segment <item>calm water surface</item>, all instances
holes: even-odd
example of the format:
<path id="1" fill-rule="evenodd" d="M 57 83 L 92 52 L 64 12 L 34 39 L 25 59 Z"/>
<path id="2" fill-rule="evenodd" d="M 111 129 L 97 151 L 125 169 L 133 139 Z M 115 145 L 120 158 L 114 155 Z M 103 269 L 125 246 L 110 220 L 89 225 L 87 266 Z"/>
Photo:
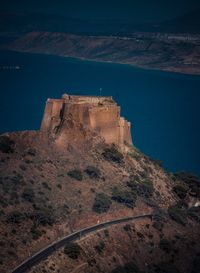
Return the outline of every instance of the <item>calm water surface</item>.
<path id="1" fill-rule="evenodd" d="M 0 51 L 0 107 L 1 111 L 0 120 L 0 128 L 1 132 L 39 128 L 45 104 L 46 98 L 58 98 L 64 93 L 87 95 L 112 95 L 121 107 L 122 113 L 132 124 L 132 130 L 133 142 L 140 150 L 153 158 L 162 160 L 166 168 L 171 171 L 185 170 L 200 175 L 200 77 L 170 73 L 143 70 L 124 65 L 110 64 L 92 62 L 80 61 L 73 59 L 68 59 L 52 56 L 48 56 Z"/>

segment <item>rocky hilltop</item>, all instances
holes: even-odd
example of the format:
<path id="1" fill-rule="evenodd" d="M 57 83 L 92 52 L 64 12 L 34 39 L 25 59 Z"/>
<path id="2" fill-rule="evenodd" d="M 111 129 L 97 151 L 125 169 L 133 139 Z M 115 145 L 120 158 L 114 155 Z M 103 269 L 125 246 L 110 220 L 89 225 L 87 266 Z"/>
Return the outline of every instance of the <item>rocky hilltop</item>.
<path id="1" fill-rule="evenodd" d="M 130 145 L 132 144 L 130 128 L 130 122 L 128 122 L 122 117 L 120 117 L 120 109 L 111 97 L 80 96 L 73 96 L 64 94 L 61 99 L 48 99 L 46 105 L 45 111 L 41 127 L 41 131 L 46 132 L 56 137 L 56 142 L 74 143 L 78 141 L 79 146 L 85 142 L 86 138 L 84 134 L 81 140 L 80 135 L 80 131 L 91 132 L 96 132 L 97 135 L 102 137 L 107 144 L 115 144 L 123 150 L 125 147 L 124 143 Z M 75 127 L 79 131 L 75 130 Z"/>
<path id="2" fill-rule="evenodd" d="M 62 273 L 71 272 L 89 273 L 110 272 L 115 273 L 124 272 L 195 273 L 199 272 L 200 241 L 200 184 L 196 176 L 183 173 L 168 173 L 155 161 L 144 155 L 133 146 L 130 131 L 130 124 L 120 116 L 120 109 L 111 97 L 87 97 L 64 95 L 60 100 L 48 99 L 45 110 L 40 130 L 6 133 L 0 135 L 0 222 L 1 246 L 0 269 L 2 273 L 10 272 L 23 261 L 53 242 L 77 230 L 104 222 L 119 219 L 123 217 L 152 214 L 153 217 L 114 225 L 80 238 L 74 242 L 54 251 L 47 259 L 32 267 L 29 271 L 33 273 L 58 272 Z"/>

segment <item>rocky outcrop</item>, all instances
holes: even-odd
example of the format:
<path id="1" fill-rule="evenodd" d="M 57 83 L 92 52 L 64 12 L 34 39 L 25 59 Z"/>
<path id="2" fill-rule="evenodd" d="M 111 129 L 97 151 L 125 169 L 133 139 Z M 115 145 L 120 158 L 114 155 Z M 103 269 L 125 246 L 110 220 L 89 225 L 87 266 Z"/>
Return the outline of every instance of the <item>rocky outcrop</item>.
<path id="1" fill-rule="evenodd" d="M 130 123 L 120 116 L 120 108 L 112 98 L 112 97 L 81 96 L 73 96 L 64 94 L 61 99 L 47 99 L 46 106 L 41 126 L 41 131 L 47 132 L 58 141 L 67 143 L 74 142 L 76 136 L 83 132 L 82 137 L 83 138 L 83 134 L 87 135 L 87 130 L 95 133 L 104 139 L 106 143 L 111 144 L 113 143 L 123 150 L 125 149 L 125 143 L 131 145 L 132 141 L 130 129 Z M 80 137 L 77 141 L 81 141 Z M 78 130 L 79 134 L 77 134 Z"/>

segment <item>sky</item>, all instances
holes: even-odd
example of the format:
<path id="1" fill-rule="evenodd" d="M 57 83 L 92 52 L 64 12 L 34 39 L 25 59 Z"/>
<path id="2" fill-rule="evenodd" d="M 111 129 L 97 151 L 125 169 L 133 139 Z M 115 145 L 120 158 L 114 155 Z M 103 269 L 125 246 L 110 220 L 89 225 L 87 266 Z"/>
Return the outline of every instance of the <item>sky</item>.
<path id="1" fill-rule="evenodd" d="M 170 19 L 186 13 L 200 8 L 200 0 L 99 0 L 56 0 L 8 0 L 0 0 L 0 12 L 38 12 L 62 15 L 69 17 L 81 18 L 118 19 L 129 19 L 138 22 L 158 22 Z"/>

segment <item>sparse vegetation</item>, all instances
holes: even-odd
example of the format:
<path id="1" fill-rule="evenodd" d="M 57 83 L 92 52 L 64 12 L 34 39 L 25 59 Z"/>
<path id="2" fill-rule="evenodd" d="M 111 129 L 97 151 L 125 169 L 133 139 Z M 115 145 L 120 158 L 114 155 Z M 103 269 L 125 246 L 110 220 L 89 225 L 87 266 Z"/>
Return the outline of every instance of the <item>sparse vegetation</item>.
<path id="1" fill-rule="evenodd" d="M 187 185 L 183 184 L 178 184 L 174 186 L 173 189 L 173 190 L 177 195 L 180 199 L 184 199 L 186 197 L 188 190 L 188 189 Z"/>
<path id="2" fill-rule="evenodd" d="M 26 171 L 27 169 L 26 165 L 24 164 L 20 164 L 19 167 L 21 170 Z"/>
<path id="3" fill-rule="evenodd" d="M 198 248 L 198 225 L 200 221 L 200 207 L 187 207 L 190 201 L 197 206 L 199 188 L 194 177 L 189 177 L 188 181 L 192 181 L 192 186 L 182 180 L 169 175 L 149 161 L 141 153 L 140 160 L 134 160 L 128 156 L 116 161 L 111 159 L 105 160 L 102 154 L 102 147 L 110 147 L 103 144 L 97 145 L 97 150 L 91 150 L 85 157 L 85 163 L 83 160 L 85 151 L 80 150 L 80 158 L 76 153 L 70 154 L 68 150 L 55 152 L 56 146 L 51 148 L 51 140 L 46 150 L 40 150 L 40 140 L 33 141 L 25 138 L 30 134 L 26 132 L 21 136 L 17 133 L 12 136 L 16 143 L 14 154 L 4 154 L 0 152 L 4 160 L 0 165 L 2 172 L 0 179 L 1 196 L 0 201 L 0 215 L 2 227 L 0 247 L 2 247 L 2 260 L 7 273 L 13 268 L 8 268 L 15 261 L 20 265 L 20 260 L 28 258 L 28 253 L 23 253 L 23 249 L 30 249 L 31 256 L 38 246 L 42 247 L 61 237 L 67 232 L 72 232 L 82 227 L 130 216 L 152 213 L 151 220 L 140 218 L 135 223 L 127 222 L 115 225 L 108 229 L 106 224 L 101 231 L 87 237 L 87 241 L 81 242 L 85 249 L 84 254 L 79 246 L 67 246 L 56 253 L 61 268 L 67 263 L 66 270 L 71 270 L 88 261 L 88 270 L 97 272 L 110 270 L 134 256 L 136 260 L 132 263 L 118 268 L 114 272 L 140 272 L 134 263 L 149 272 L 156 272 L 157 268 L 162 272 L 173 272 L 173 267 L 171 271 L 155 266 L 162 260 L 176 264 L 176 257 L 181 263 L 181 256 L 184 252 L 184 248 L 188 248 L 188 253 L 193 255 Z M 51 261 L 46 265 L 42 266 L 41 271 L 52 272 L 58 270 L 57 264 L 54 268 Z M 35 145 L 37 153 L 27 150 L 31 143 Z M 146 267 L 141 266 L 141 259 L 148 263 Z M 165 209 L 167 205 L 177 203 L 169 208 L 167 214 Z M 18 261 L 12 254 L 13 250 L 19 257 Z M 188 261 L 191 270 L 193 256 Z M 155 267 L 149 269 L 150 263 L 154 263 Z M 23 171 L 20 165 L 24 165 L 27 171 Z M 37 168 L 41 165 L 42 172 Z M 122 165 L 117 164 L 121 159 Z M 135 250 L 130 252 L 133 245 Z M 176 221 L 169 220 L 169 216 Z M 180 239 L 175 238 L 178 233 Z M 111 254 L 113 248 L 116 253 Z M 138 205 L 136 209 L 130 209 Z M 93 219 L 87 223 L 87 219 Z M 196 197 L 191 199 L 191 195 Z M 152 210 L 149 206 L 154 206 Z"/>
<path id="4" fill-rule="evenodd" d="M 74 259 L 78 259 L 79 256 L 81 252 L 81 247 L 76 243 L 70 243 L 66 245 L 64 249 L 64 254 L 66 254 L 69 258 Z"/>
<path id="5" fill-rule="evenodd" d="M 9 138 L 9 137 L 5 135 L 1 135 L 0 138 L 0 151 L 4 153 L 13 153 L 14 149 L 14 141 Z"/>
<path id="6" fill-rule="evenodd" d="M 7 222 L 10 223 L 18 224 L 24 221 L 26 217 L 24 213 L 17 211 L 13 211 L 9 213 L 7 217 Z"/>
<path id="7" fill-rule="evenodd" d="M 127 232 L 131 231 L 131 226 L 129 224 L 125 224 L 127 225 L 124 225 L 123 229 Z"/>
<path id="8" fill-rule="evenodd" d="M 164 224 L 160 221 L 154 221 L 152 226 L 159 231 L 162 231 Z"/>
<path id="9" fill-rule="evenodd" d="M 172 250 L 173 249 L 173 245 L 172 245 L 171 241 L 170 241 L 166 239 L 161 239 L 159 245 L 160 248 L 164 251 L 169 254 Z"/>
<path id="10" fill-rule="evenodd" d="M 110 148 L 106 148 L 102 154 L 106 160 L 107 159 L 108 161 L 112 161 L 118 163 L 122 163 L 124 156 L 123 158 L 123 154 L 118 151 L 115 145 L 112 145 Z"/>
<path id="11" fill-rule="evenodd" d="M 85 170 L 84 172 L 92 179 L 96 179 L 100 178 L 101 173 L 99 169 L 97 167 L 93 166 L 88 166 Z"/>
<path id="12" fill-rule="evenodd" d="M 97 245 L 95 247 L 96 250 L 99 254 L 102 253 L 105 247 L 105 245 L 104 241 L 99 241 L 101 242 Z"/>
<path id="13" fill-rule="evenodd" d="M 42 235 L 43 234 L 40 230 L 33 228 L 31 228 L 32 239 L 35 240 L 39 239 Z"/>
<path id="14" fill-rule="evenodd" d="M 47 182 L 42 182 L 42 186 L 50 191 L 51 189 L 51 188 Z"/>
<path id="15" fill-rule="evenodd" d="M 60 189 L 62 189 L 62 185 L 61 184 L 57 184 L 57 187 Z"/>
<path id="16" fill-rule="evenodd" d="M 132 149 L 132 150 L 128 152 L 128 155 L 138 161 L 141 160 L 142 156 L 142 154 L 137 151 L 136 151 Z"/>
<path id="17" fill-rule="evenodd" d="M 106 237 L 109 237 L 109 232 L 107 229 L 105 231 L 104 229 L 104 233 Z"/>
<path id="18" fill-rule="evenodd" d="M 168 209 L 169 216 L 175 221 L 178 223 L 183 224 L 181 225 L 185 225 L 187 222 L 186 213 L 184 209 L 177 205 L 172 205 L 174 206 L 170 206 Z"/>
<path id="19" fill-rule="evenodd" d="M 200 182 L 197 176 L 185 172 L 182 172 L 174 174 L 174 179 L 180 181 L 182 181 L 183 184 L 184 182 L 186 186 L 189 187 L 189 194 L 193 196 L 200 197 Z"/>
<path id="20" fill-rule="evenodd" d="M 36 149 L 32 148 L 30 148 L 27 150 L 27 154 L 33 156 L 37 155 L 36 154 Z"/>
<path id="21" fill-rule="evenodd" d="M 68 175 L 69 176 L 76 180 L 81 181 L 82 181 L 83 177 L 81 170 L 77 169 L 73 169 L 75 170 L 72 170 L 67 173 Z"/>
<path id="22" fill-rule="evenodd" d="M 139 181 L 139 182 L 132 180 L 131 180 L 127 182 L 127 186 L 131 188 L 131 190 L 140 196 L 142 196 L 148 198 L 152 196 L 154 189 L 152 181 L 148 180 Z"/>
<path id="23" fill-rule="evenodd" d="M 52 209 L 46 208 L 38 208 L 37 210 L 30 215 L 30 218 L 34 221 L 35 225 L 45 225 L 43 226 L 47 225 L 51 225 L 55 222 L 54 211 L 53 213 Z"/>
<path id="24" fill-rule="evenodd" d="M 193 207 L 189 208 L 187 212 L 189 217 L 196 221 L 196 222 L 200 223 L 200 207 L 199 206 L 197 207 Z"/>
<path id="25" fill-rule="evenodd" d="M 22 198 L 26 201 L 29 202 L 33 202 L 34 200 L 35 194 L 32 188 L 25 188 L 22 194 Z"/>
<path id="26" fill-rule="evenodd" d="M 117 202 L 125 204 L 128 207 L 132 208 L 136 205 L 135 204 L 137 197 L 135 193 L 134 192 L 121 189 L 118 187 L 114 187 L 112 190 L 112 199 Z"/>
<path id="27" fill-rule="evenodd" d="M 99 193 L 97 194 L 96 195 L 95 199 L 92 210 L 98 213 L 100 213 L 107 212 L 110 207 L 111 203 L 112 203 L 108 195 L 107 195 L 103 193 Z"/>

